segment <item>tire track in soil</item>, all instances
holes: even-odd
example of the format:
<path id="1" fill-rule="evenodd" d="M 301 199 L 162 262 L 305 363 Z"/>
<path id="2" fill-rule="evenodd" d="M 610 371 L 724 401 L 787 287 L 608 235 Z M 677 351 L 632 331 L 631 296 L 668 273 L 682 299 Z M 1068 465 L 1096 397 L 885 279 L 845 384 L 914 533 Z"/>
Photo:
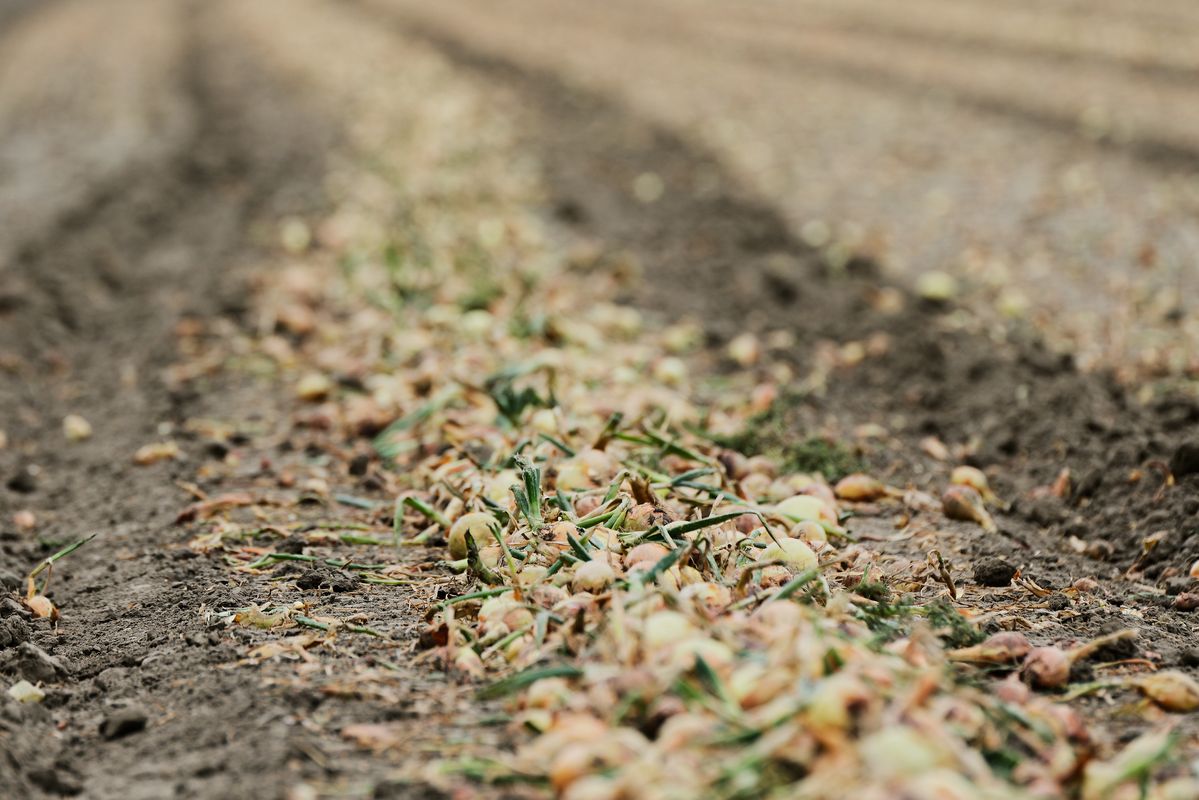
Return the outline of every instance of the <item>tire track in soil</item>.
<path id="1" fill-rule="evenodd" d="M 611 250 L 626 252 L 645 267 L 645 283 L 625 300 L 668 320 L 690 315 L 703 321 L 715 368 L 731 368 L 718 349 L 740 331 L 790 330 L 798 341 L 790 356 L 803 376 L 820 341 L 859 342 L 879 332 L 892 342 L 888 354 L 834 373 L 824 394 L 804 394 L 788 405 L 779 425 L 796 437 L 831 429 L 847 440 L 860 424 L 880 423 L 894 435 L 887 443 L 864 444 L 862 454 L 874 470 L 900 486 L 909 481 L 939 496 L 950 467 L 923 455 L 917 443 L 932 434 L 952 444 L 979 443 L 966 462 L 992 469 L 1000 495 L 1014 500 L 1012 512 L 999 518 L 1002 536 L 986 536 L 972 526 L 950 523 L 937 545 L 964 567 L 987 557 L 1005 557 L 1047 589 L 1063 589 L 1084 575 L 1099 578 L 1110 604 L 1100 612 L 1090 608 L 1041 630 L 1041 636 L 1086 638 L 1115 621 L 1141 629 L 1143 649 L 1161 654 L 1163 666 L 1199 668 L 1195 615 L 1172 610 L 1173 595 L 1194 582 L 1168 575 L 1199 557 L 1199 474 L 1178 475 L 1178 486 L 1159 494 L 1162 480 L 1152 463 L 1168 464 L 1199 423 L 1199 403 L 1173 395 L 1144 408 L 1109 373 L 1079 373 L 1070 358 L 1052 354 L 1035 335 L 1012 329 L 1002 341 L 955 322 L 954 308 L 925 304 L 901 288 L 905 304 L 899 313 L 881 313 L 873 300 L 885 285 L 876 265 L 860 258 L 851 262 L 846 275 L 830 274 L 812 251 L 792 236 L 780 214 L 732 181 L 713 154 L 661 127 L 645 122 L 613 100 L 563 82 L 558 76 L 508 60 L 417 20 L 377 0 L 358 0 L 364 14 L 438 47 L 453 63 L 519 97 L 526 148 L 540 157 L 557 219 Z M 666 190 L 654 204 L 637 202 L 632 188 L 637 176 L 658 174 Z M 1094 559 L 1075 554 L 1065 543 L 1070 535 L 1111 545 L 1112 558 Z M 1049 485 L 1064 467 L 1073 473 L 1069 496 L 1029 498 L 1030 489 Z M 1124 573 L 1142 554 L 1142 539 L 1161 529 L 1169 535 L 1139 563 L 1144 575 L 1125 580 Z M 1110 723 L 1126 736 L 1146 724 L 1127 717 Z M 901 544 L 883 549 L 922 560 Z M 893 533 L 886 520 L 863 522 Z M 1189 718 L 1183 726 L 1193 736 L 1199 723 Z"/>
<path id="2" fill-rule="evenodd" d="M 42 705 L 20 705 L 3 696 L 0 708 L 0 796 L 18 798 L 81 794 L 89 798 L 270 797 L 281 791 L 280 774 L 296 751 L 284 705 L 241 677 L 212 668 L 237 656 L 227 642 L 205 630 L 197 610 L 208 601 L 238 599 L 225 569 L 170 547 L 180 536 L 171 523 L 182 502 L 172 480 L 191 475 L 186 465 L 134 468 L 129 460 L 136 447 L 158 438 L 157 424 L 205 413 L 224 418 L 258 408 L 268 420 L 271 406 L 252 386 L 215 384 L 204 396 L 171 391 L 159 375 L 176 359 L 172 330 L 179 319 L 236 317 L 244 304 L 237 266 L 248 246 L 248 224 L 260 211 L 310 210 L 320 195 L 321 153 L 331 137 L 329 126 L 243 53 L 232 50 L 201 4 L 185 6 L 176 20 L 188 39 L 176 83 L 199 123 L 193 135 L 162 163 L 144 165 L 105 188 L 25 251 L 13 268 L 32 287 L 15 310 L 0 316 L 0 340 L 19 361 L 14 374 L 0 374 L 0 411 L 12 443 L 0 453 L 0 473 L 6 480 L 34 464 L 40 471 L 31 492 L 0 489 L 0 575 L 7 584 L 50 551 L 7 527 L 13 510 L 29 505 L 46 518 L 37 535 L 54 542 L 99 532 L 99 537 L 56 569 L 50 595 L 68 611 L 57 633 L 35 624 L 31 642 L 64 665 Z M 149 731 L 109 742 L 98 734 L 100 721 L 122 710 L 149 718 Z M 59 420 L 69 413 L 82 413 L 96 428 L 91 440 L 71 447 L 63 443 Z M 0 654 L 0 672 L 14 680 L 25 654 L 15 648 Z M 23 614 L 7 600 L 0 617 Z"/>

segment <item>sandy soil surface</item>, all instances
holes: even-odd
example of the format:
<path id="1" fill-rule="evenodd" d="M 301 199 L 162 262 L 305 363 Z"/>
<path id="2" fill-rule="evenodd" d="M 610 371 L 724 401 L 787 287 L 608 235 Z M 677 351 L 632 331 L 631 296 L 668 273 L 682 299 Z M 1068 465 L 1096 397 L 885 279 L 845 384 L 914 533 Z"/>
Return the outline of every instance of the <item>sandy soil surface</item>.
<path id="1" fill-rule="evenodd" d="M 1187 2 L 1009 3 L 999 7 L 920 0 L 903 13 L 884 3 L 585 3 L 437 4 L 387 0 L 353 3 L 68 1 L 17 8 L 0 16 L 0 431 L 0 580 L 15 591 L 30 565 L 85 533 L 100 536 L 54 569 L 52 598 L 65 612 L 59 627 L 29 620 L 13 599 L 0 606 L 6 633 L 0 674 L 36 676 L 50 688 L 43 705 L 0 705 L 0 795 L 18 797 L 427 797 L 430 790 L 393 783 L 388 773 L 405 754 L 355 747 L 341 734 L 350 723 L 386 723 L 403 729 L 406 754 L 450 741 L 508 736 L 411 653 L 427 598 L 363 588 L 334 570 L 300 570 L 284 583 L 239 574 L 185 546 L 198 530 L 175 520 L 196 494 L 250 489 L 275 467 L 362 447 L 296 423 L 294 399 L 275 379 L 203 367 L 181 380 L 178 364 L 196 364 L 196 342 L 254 328 L 245 280 L 286 216 L 322 218 L 356 137 L 353 108 L 418 77 L 453 97 L 442 124 L 465 124 L 464 106 L 502 121 L 541 188 L 540 213 L 555 240 L 621 254 L 644 268 L 645 284 L 625 298 L 663 322 L 689 316 L 705 321 L 711 371 L 731 370 L 722 347 L 742 329 L 792 342 L 795 382 L 806 389 L 777 425 L 845 438 L 887 480 L 928 487 L 944 467 L 917 447 L 932 434 L 995 475 L 1000 492 L 1017 501 L 995 538 L 955 525 L 938 545 L 962 576 L 983 558 L 1007 557 L 1049 593 L 1094 575 L 1109 601 L 1068 613 L 1031 593 L 1019 608 L 1044 640 L 1089 636 L 1116 619 L 1142 630 L 1142 650 L 1168 666 L 1195 669 L 1195 615 L 1172 607 L 1199 548 L 1199 463 L 1181 447 L 1199 423 L 1199 404 L 1171 394 L 1144 405 L 1109 376 L 1081 372 L 1020 327 L 997 337 L 989 309 L 1011 285 L 1055 338 L 1088 342 L 1086 358 L 1131 360 L 1166 339 L 1178 344 L 1196 288 L 1196 53 L 1186 42 L 1199 17 Z M 253 670 L 243 662 L 266 634 L 210 624 L 214 614 L 267 599 L 311 601 L 315 612 L 385 619 L 386 644 L 347 642 L 318 653 L 301 683 L 286 669 Z M 934 268 L 962 276 L 974 314 L 920 301 L 889 281 Z M 371 511 L 306 506 L 294 491 L 280 496 L 290 524 L 373 523 Z M 330 470 L 331 486 L 385 504 L 393 499 L 360 473 Z M 131 464 L 138 447 L 170 437 L 181 443 L 183 458 L 142 468 Z M 1098 705 L 1090 710 L 1121 741 L 1145 726 Z M 92 438 L 68 445 L 61 424 L 68 413 L 91 420 Z M 896 559 L 924 557 L 925 540 L 887 545 Z M 369 691 L 346 689 L 346 673 L 370 664 Z M 1066 469 L 1074 478 L 1062 496 L 1035 493 Z M 868 341 L 885 342 L 887 358 L 852 359 Z M 216 442 L 196 420 L 217 420 L 234 433 Z M 1172 491 L 1162 489 L 1158 463 L 1178 472 Z M 1010 602 L 973 586 L 971 603 Z M 861 519 L 859 533 L 882 530 L 887 521 Z M 1076 37 L 1081 19 L 1097 33 Z"/>

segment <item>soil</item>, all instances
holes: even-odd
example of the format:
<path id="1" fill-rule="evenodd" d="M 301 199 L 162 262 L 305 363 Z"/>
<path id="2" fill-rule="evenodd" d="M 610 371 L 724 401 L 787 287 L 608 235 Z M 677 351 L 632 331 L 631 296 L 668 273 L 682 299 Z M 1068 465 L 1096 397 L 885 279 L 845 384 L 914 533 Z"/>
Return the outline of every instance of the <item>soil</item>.
<path id="1" fill-rule="evenodd" d="M 306 99 L 223 27 L 217 5 L 197 4 L 162 21 L 184 35 L 163 85 L 192 121 L 160 158 L 81 186 L 75 204 L 45 214 L 56 221 L 41 230 L 5 231 L 19 253 L 0 271 L 0 418 L 10 443 L 0 451 L 0 579 L 9 585 L 62 544 L 96 532 L 100 537 L 54 568 L 50 597 L 68 613 L 57 627 L 28 619 L 12 601 L 0 607 L 0 672 L 8 684 L 24 673 L 45 679 L 50 690 L 42 705 L 0 704 L 0 796 L 279 798 L 304 779 L 319 779 L 357 797 L 431 796 L 389 781 L 394 752 L 369 753 L 336 734 L 352 722 L 388 725 L 408 754 L 460 737 L 497 738 L 464 693 L 410 655 L 427 598 L 369 591 L 335 568 L 295 568 L 276 582 L 240 577 L 184 546 L 196 531 L 175 523 L 200 460 L 211 452 L 213 437 L 184 428 L 194 418 L 230 421 L 234 431 L 216 444 L 258 469 L 208 491 L 258 490 L 260 477 L 314 453 L 352 446 L 291 425 L 294 408 L 271 380 L 224 372 L 180 383 L 169 369 L 180 361 L 178 332 L 247 327 L 244 273 L 257 245 L 254 221 L 321 208 L 323 155 L 339 141 L 336 110 Z M 606 98 L 542 73 L 479 53 L 371 2 L 346 8 L 364 21 L 432 42 L 457 66 L 497 89 L 497 105 L 519 115 L 527 149 L 541 161 L 549 196 L 545 213 L 564 241 L 591 240 L 644 266 L 644 282 L 628 299 L 666 321 L 688 316 L 704 320 L 713 370 L 731 369 L 722 348 L 738 332 L 788 331 L 797 379 L 778 425 L 790 438 L 837 437 L 891 483 L 937 491 L 950 467 L 920 450 L 921 440 L 935 435 L 991 475 L 998 494 L 1013 503 L 996 536 L 953 523 L 926 540 L 878 542 L 897 559 L 923 557 L 939 548 L 973 603 L 1007 606 L 1012 600 L 973 584 L 974 569 L 1002 557 L 1048 592 L 1020 600 L 1040 640 L 1082 640 L 1114 620 L 1140 630 L 1139 652 L 1194 671 L 1196 614 L 1173 609 L 1174 595 L 1195 587 L 1181 576 L 1199 553 L 1199 473 L 1185 444 L 1195 434 L 1199 404 L 1171 397 L 1144 408 L 1111 375 L 1081 372 L 1025 331 L 994 332 L 953 306 L 925 304 L 901 289 L 902 310 L 880 310 L 881 273 L 867 258 L 836 271 L 794 236 L 781 216 L 736 181 L 712 154 Z M 243 606 L 265 592 L 282 603 L 307 598 L 316 612 L 386 620 L 383 641 L 351 636 L 313 655 L 311 680 L 299 686 L 283 672 L 240 666 L 256 633 L 211 624 L 215 613 Z M 803 382 L 833 345 L 864 341 L 885 333 L 887 353 L 833 369 L 821 390 Z M 183 460 L 135 468 L 132 452 L 169 434 L 183 445 Z M 1069 587 L 1088 576 L 1108 598 L 1103 611 L 1070 612 Z M 373 511 L 299 506 L 291 520 L 370 519 Z M 388 500 L 368 471 L 331 477 L 359 497 Z M 67 445 L 60 424 L 67 413 L 82 414 L 96 430 L 89 441 Z M 891 521 L 863 514 L 850 528 L 858 536 L 888 539 Z M 639 201 L 631 187 L 646 172 L 659 176 L 666 191 L 653 203 Z M 1095 708 L 1120 738 L 1146 723 Z M 13 513 L 29 507 L 39 518 L 36 536 L 14 526 Z M 1063 498 L 1044 491 L 1066 467 L 1072 476 Z M 0 38 L 30 20 L 0 17 Z M 886 435 L 858 436 L 864 424 L 882 425 Z M 1070 545 L 1070 536 L 1090 545 L 1091 558 Z"/>

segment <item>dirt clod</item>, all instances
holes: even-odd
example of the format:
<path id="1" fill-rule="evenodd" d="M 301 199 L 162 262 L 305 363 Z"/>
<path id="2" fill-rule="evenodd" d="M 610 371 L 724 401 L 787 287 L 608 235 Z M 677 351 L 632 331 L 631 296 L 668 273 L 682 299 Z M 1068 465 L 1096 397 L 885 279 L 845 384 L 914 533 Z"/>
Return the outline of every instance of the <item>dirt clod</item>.
<path id="1" fill-rule="evenodd" d="M 336 592 L 344 592 L 353 591 L 358 588 L 358 580 L 355 576 L 332 570 L 318 568 L 310 570 L 297 578 L 295 583 L 300 589 L 313 591 L 318 590 L 326 590 Z"/>
<path id="2" fill-rule="evenodd" d="M 31 642 L 25 641 L 18 646 L 15 659 L 15 671 L 20 677 L 33 683 L 57 681 L 69 675 L 69 669 L 64 662 L 47 653 L 41 648 Z"/>
<path id="3" fill-rule="evenodd" d="M 148 713 L 139 706 L 134 705 L 124 708 L 115 710 L 106 715 L 100 726 L 100 733 L 103 738 L 111 740 L 137 733 L 145 729 L 148 721 Z"/>
<path id="4" fill-rule="evenodd" d="M 1169 467 L 1173 475 L 1177 478 L 1199 473 L 1199 441 L 1190 441 L 1182 444 L 1176 449 L 1171 459 Z"/>
<path id="5" fill-rule="evenodd" d="M 990 587 L 999 587 L 1008 586 L 1019 570 L 1005 559 L 996 557 L 983 559 L 975 563 L 974 572 L 974 581 L 980 585 Z"/>

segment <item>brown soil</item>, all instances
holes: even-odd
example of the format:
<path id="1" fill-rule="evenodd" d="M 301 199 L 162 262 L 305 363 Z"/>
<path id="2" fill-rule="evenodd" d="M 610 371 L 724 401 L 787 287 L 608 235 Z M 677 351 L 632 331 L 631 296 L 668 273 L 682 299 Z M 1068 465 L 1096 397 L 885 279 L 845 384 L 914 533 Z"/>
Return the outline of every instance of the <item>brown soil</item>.
<path id="1" fill-rule="evenodd" d="M 100 536 L 55 569 L 50 596 L 68 612 L 58 629 L 32 622 L 10 601 L 0 608 L 10 639 L 26 639 L 59 662 L 44 705 L 0 701 L 0 797 L 279 797 L 302 778 L 321 778 L 359 796 L 429 796 L 387 782 L 392 758 L 358 750 L 335 735 L 350 721 L 399 724 L 409 754 L 438 739 L 491 737 L 459 692 L 408 656 L 424 598 L 367 591 L 335 570 L 294 570 L 276 585 L 259 578 L 239 585 L 222 565 L 182 547 L 192 532 L 173 521 L 188 499 L 174 481 L 189 481 L 211 442 L 182 426 L 198 417 L 235 421 L 229 443 L 246 464 L 283 464 L 348 444 L 290 428 L 291 407 L 272 383 L 224 373 L 180 388 L 163 374 L 178 358 L 173 332 L 184 319 L 206 330 L 245 325 L 242 266 L 254 252 L 253 220 L 320 209 L 322 155 L 338 138 L 333 109 L 311 105 L 221 26 L 219 14 L 200 5 L 161 24 L 186 32 L 162 86 L 193 120 L 159 158 L 81 183 L 73 203 L 44 212 L 48 228 L 3 232 L 20 252 L 0 273 L 0 417 L 10 442 L 0 453 L 0 579 L 9 584 L 62 543 L 97 532 Z M 1167 664 L 1195 668 L 1195 616 L 1168 607 L 1184 581 L 1166 575 L 1199 557 L 1199 465 L 1164 491 L 1156 461 L 1187 467 L 1175 454 L 1199 418 L 1199 406 L 1180 398 L 1141 408 L 1111 378 L 1080 373 L 1025 332 L 994 339 L 951 308 L 908 301 L 896 314 L 875 310 L 881 279 L 869 260 L 854 260 L 846 273 L 830 273 L 772 208 L 738 185 L 713 155 L 609 100 L 410 26 L 389 10 L 370 3 L 346 11 L 434 42 L 460 67 L 500 90 L 496 105 L 520 116 L 529 151 L 540 157 L 552 198 L 545 211 L 565 240 L 594 239 L 608 252 L 624 251 L 645 266 L 645 284 L 629 299 L 667 320 L 691 314 L 705 321 L 717 369 L 721 345 L 740 330 L 794 332 L 797 373 L 807 374 L 820 341 L 858 342 L 879 331 L 890 337 L 889 353 L 834 371 L 824 392 L 797 394 L 780 425 L 797 437 L 835 435 L 853 441 L 857 425 L 878 422 L 890 432 L 886 439 L 857 439 L 861 457 L 895 484 L 913 483 L 932 491 L 944 481 L 947 465 L 918 455 L 918 440 L 936 434 L 952 447 L 978 439 L 968 459 L 994 474 L 997 492 L 1015 502 L 995 537 L 955 524 L 936 542 L 975 603 L 1000 603 L 970 579 L 976 562 L 1002 555 L 1053 595 L 1021 600 L 1041 639 L 1086 638 L 1114 619 L 1141 630 L 1140 648 Z M 307 597 L 319 612 L 387 619 L 387 644 L 352 638 L 318 655 L 312 681 L 300 687 L 271 671 L 249 673 L 235 663 L 256 640 L 254 632 L 208 626 L 213 613 L 242 606 L 265 591 L 283 602 Z M 1088 575 L 1109 595 L 1103 613 L 1068 614 L 1070 599 L 1057 591 Z M 187 461 L 133 468 L 132 451 L 168 433 L 182 443 Z M 6 684 L 30 667 L 31 651 L 12 640 L 0 657 Z M 95 427 L 93 439 L 73 446 L 63 442 L 61 418 L 82 413 Z M 630 190 L 637 175 L 660 175 L 666 191 L 657 202 L 642 204 Z M 1073 474 L 1068 497 L 1029 500 L 1030 489 L 1051 483 L 1064 466 Z M 397 680 L 344 684 L 352 665 L 364 663 L 399 673 Z M 1108 560 L 1090 559 L 1068 548 L 1067 536 L 1112 544 Z M 298 519 L 369 519 L 370 512 L 314 507 L 298 510 Z M 40 516 L 37 537 L 13 527 L 12 513 L 27 507 Z M 924 559 L 926 542 L 886 544 L 896 558 Z M 859 535 L 886 534 L 889 521 L 864 516 L 851 527 Z M 388 500 L 363 478 L 337 476 L 358 495 Z M 1169 534 L 1138 564 L 1144 538 L 1161 530 Z M 1110 721 L 1121 736 L 1143 724 L 1126 718 Z M 0 18 L 1 38 L 28 23 Z M 227 491 L 255 485 L 250 472 L 241 483 L 206 488 Z"/>

